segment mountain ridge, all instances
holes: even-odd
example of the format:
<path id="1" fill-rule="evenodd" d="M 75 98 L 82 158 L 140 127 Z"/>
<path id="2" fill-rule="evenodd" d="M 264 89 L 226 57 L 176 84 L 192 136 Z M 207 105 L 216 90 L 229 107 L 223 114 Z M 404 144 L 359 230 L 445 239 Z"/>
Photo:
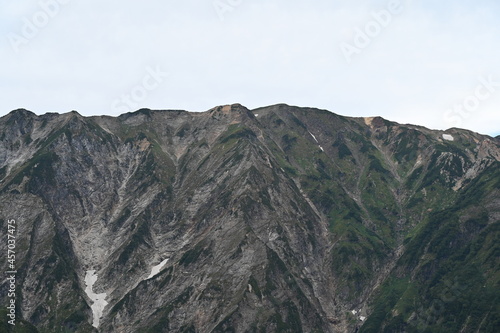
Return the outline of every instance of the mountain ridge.
<path id="1" fill-rule="evenodd" d="M 282 104 L 250 110 L 238 104 L 215 107 L 205 112 L 139 110 L 116 117 L 102 116 L 83 117 L 76 112 L 38 116 L 22 109 L 0 118 L 0 195 L 2 199 L 2 224 L 17 215 L 21 221 L 19 246 L 28 251 L 19 255 L 20 316 L 43 332 L 92 331 L 92 302 L 85 293 L 85 272 L 95 270 L 98 276 L 93 292 L 106 294 L 107 305 L 97 330 L 104 332 L 122 331 L 217 332 L 232 331 L 331 332 L 418 330 L 431 329 L 441 321 L 452 321 L 451 329 L 495 327 L 495 309 L 481 317 L 457 300 L 443 303 L 454 308 L 458 302 L 469 316 L 462 320 L 458 312 L 432 311 L 437 289 L 463 283 L 447 278 L 441 281 L 436 276 L 473 276 L 474 288 L 485 282 L 484 296 L 491 300 L 498 296 L 498 265 L 491 255 L 499 247 L 491 240 L 498 236 L 498 171 L 500 147 L 494 138 L 460 129 L 436 131 L 413 125 L 401 125 L 378 117 L 352 118 L 317 109 L 293 107 Z M 148 280 L 152 267 L 168 259 L 159 274 Z M 463 273 L 458 263 L 474 263 L 475 271 Z M 456 259 L 449 252 L 469 251 Z M 489 247 L 478 246 L 482 236 Z M 20 204 L 35 207 L 24 212 Z M 451 272 L 441 271 L 448 264 Z M 466 297 L 462 287 L 457 293 Z"/>
<path id="2" fill-rule="evenodd" d="M 0 118 L 9 116 L 17 113 L 26 114 L 37 117 L 50 116 L 61 116 L 69 114 L 74 114 L 84 118 L 125 118 L 133 116 L 137 114 L 151 112 L 159 113 L 164 112 L 170 112 L 194 114 L 201 114 L 209 112 L 218 108 L 237 106 L 241 107 L 255 113 L 262 109 L 281 106 L 291 108 L 301 109 L 313 111 L 325 111 L 345 118 L 354 119 L 359 119 L 380 118 L 401 126 L 406 126 L 418 129 L 424 129 L 439 132 L 446 132 L 452 130 L 468 131 L 469 132 L 489 137 L 493 139 L 499 139 L 500 135 L 491 135 L 463 128 L 453 127 L 446 129 L 432 129 L 422 125 L 407 123 L 399 123 L 395 121 L 389 120 L 380 116 L 344 116 L 324 108 L 312 107 L 305 107 L 297 106 L 281 103 L 250 109 L 238 103 L 231 104 L 227 104 L 214 107 L 205 111 L 194 111 L 178 109 L 158 109 L 142 108 L 117 115 L 110 115 L 106 114 L 98 115 L 81 115 L 78 111 L 74 110 L 62 113 L 58 112 L 46 112 L 40 115 L 30 110 L 24 108 L 20 108 L 13 110 L 2 116 Z"/>

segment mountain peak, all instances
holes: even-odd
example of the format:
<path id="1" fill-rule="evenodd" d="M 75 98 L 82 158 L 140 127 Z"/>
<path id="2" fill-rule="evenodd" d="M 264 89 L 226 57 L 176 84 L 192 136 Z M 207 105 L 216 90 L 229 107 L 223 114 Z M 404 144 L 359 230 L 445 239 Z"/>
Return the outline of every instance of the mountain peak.
<path id="1" fill-rule="evenodd" d="M 248 112 L 249 110 L 244 106 L 238 103 L 234 103 L 236 104 L 230 104 L 217 106 L 209 110 L 208 112 L 212 113 L 217 112 L 227 113 L 234 112 Z"/>
<path id="2" fill-rule="evenodd" d="M 366 125 L 372 128 L 379 128 L 383 127 L 387 125 L 387 121 L 383 118 L 379 116 L 374 116 L 376 117 L 365 117 L 364 120 Z"/>
<path id="3" fill-rule="evenodd" d="M 18 109 L 17 109 L 10 112 L 7 116 L 19 118 L 17 117 L 27 117 L 31 118 L 36 117 L 38 116 L 33 112 L 22 108 Z"/>

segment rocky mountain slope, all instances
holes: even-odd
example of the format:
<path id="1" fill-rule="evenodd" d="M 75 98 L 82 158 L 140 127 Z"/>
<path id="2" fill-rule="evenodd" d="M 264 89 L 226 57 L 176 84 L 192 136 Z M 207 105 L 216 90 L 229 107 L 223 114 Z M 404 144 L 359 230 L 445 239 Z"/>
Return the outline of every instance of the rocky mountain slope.
<path id="1" fill-rule="evenodd" d="M 397 124 L 381 118 L 349 118 L 321 110 L 278 105 L 250 110 L 238 104 L 218 107 L 205 112 L 139 110 L 116 117 L 83 117 L 77 113 L 36 115 L 26 110 L 16 110 L 0 119 L 0 225 L 6 236 L 9 220 L 16 220 L 16 326 L 8 325 L 6 307 L 2 306 L 2 330 L 16 332 L 438 332 L 497 332 L 500 326 L 500 143 L 497 139 L 464 130 L 433 131 L 419 126 Z M 1 304 L 9 304 L 9 282 L 3 279 L 0 291 Z M 1 241 L 0 266 L 6 269 L 8 244 Z"/>

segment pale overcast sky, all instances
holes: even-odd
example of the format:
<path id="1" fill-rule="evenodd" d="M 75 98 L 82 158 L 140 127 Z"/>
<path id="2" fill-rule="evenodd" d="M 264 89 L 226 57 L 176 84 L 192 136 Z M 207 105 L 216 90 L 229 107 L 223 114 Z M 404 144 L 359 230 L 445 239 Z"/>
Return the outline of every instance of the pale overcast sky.
<path id="1" fill-rule="evenodd" d="M 116 115 L 141 108 L 205 111 L 217 105 L 239 103 L 251 108 L 280 103 L 326 109 L 342 115 L 355 116 L 379 116 L 402 123 L 413 123 L 436 129 L 460 127 L 491 135 L 500 135 L 500 0 L 316 0 L 148 0 L 142 1 L 48 0 L 1 1 L 0 7 L 0 116 L 18 108 L 26 108 L 38 114 L 76 110 L 83 115 Z"/>

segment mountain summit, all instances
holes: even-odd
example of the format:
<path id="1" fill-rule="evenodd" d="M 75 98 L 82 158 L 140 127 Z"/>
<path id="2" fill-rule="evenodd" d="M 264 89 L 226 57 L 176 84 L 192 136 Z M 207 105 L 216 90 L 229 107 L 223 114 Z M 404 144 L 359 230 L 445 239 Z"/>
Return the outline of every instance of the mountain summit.
<path id="1" fill-rule="evenodd" d="M 401 125 L 379 117 L 352 118 L 317 109 L 294 107 L 282 104 L 250 110 L 238 104 L 217 107 L 205 112 L 140 110 L 118 116 L 83 117 L 76 112 L 39 115 L 20 109 L 0 118 L 0 219 L 3 231 L 15 219 L 15 329 L 25 332 L 431 332 L 497 332 L 500 325 L 500 142 L 495 138 L 459 129 L 436 131 L 413 125 Z M 11 282 L 3 279 L 0 290 L 2 330 L 17 332 L 8 322 Z M 8 268 L 8 242 L 1 241 L 0 265 Z"/>

